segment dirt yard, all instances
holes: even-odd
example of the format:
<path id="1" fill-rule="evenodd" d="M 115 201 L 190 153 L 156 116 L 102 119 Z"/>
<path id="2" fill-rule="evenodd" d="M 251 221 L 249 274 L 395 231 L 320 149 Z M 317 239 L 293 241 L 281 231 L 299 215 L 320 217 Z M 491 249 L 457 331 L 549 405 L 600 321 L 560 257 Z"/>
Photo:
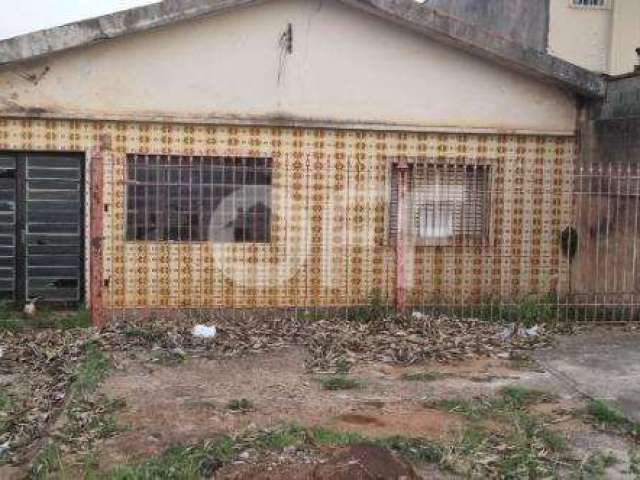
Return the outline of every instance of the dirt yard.
<path id="1" fill-rule="evenodd" d="M 100 333 L 84 329 L 5 333 L 0 339 L 4 354 L 0 361 L 0 444 L 3 452 L 0 478 L 214 479 L 568 478 L 640 478 L 640 427 L 606 402 L 590 398 L 535 361 L 536 348 L 552 352 L 557 341 L 551 334 L 526 344 L 504 340 L 502 327 L 474 336 L 457 327 L 460 342 L 450 342 L 452 354 L 447 356 L 441 344 L 427 353 L 427 342 L 408 353 L 409 362 L 369 353 L 393 347 L 354 348 L 335 354 L 317 346 L 327 341 L 326 332 L 316 332 L 300 342 L 298 333 L 259 333 L 262 342 L 237 336 L 231 328 L 209 343 L 190 339 L 188 330 L 135 325 L 119 326 Z M 411 330 L 426 332 L 425 327 L 404 323 L 394 351 L 409 352 Z M 432 339 L 447 331 L 445 324 L 429 324 Z M 229 344 L 251 345 L 230 353 Z M 566 338 L 594 338 L 594 331 Z M 371 331 L 362 331 L 362 339 L 375 336 Z"/>

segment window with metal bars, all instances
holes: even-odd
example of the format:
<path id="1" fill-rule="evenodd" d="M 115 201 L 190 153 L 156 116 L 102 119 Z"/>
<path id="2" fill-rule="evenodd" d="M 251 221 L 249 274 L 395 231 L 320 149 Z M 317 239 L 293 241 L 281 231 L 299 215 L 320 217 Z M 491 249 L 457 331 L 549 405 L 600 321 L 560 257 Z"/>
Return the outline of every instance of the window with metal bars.
<path id="1" fill-rule="evenodd" d="M 609 5 L 609 0 L 570 0 L 572 6 L 578 7 L 601 8 L 607 8 Z"/>
<path id="2" fill-rule="evenodd" d="M 218 243 L 266 243 L 270 242 L 272 161 L 268 158 L 212 157 L 198 156 L 129 155 L 127 159 L 127 240 L 168 241 L 210 241 Z"/>
<path id="3" fill-rule="evenodd" d="M 489 191 L 490 167 L 485 165 L 448 165 L 417 162 L 409 164 L 408 172 L 405 220 L 406 237 L 424 245 L 481 244 L 487 241 L 489 228 L 490 196 Z M 391 196 L 389 233 L 393 241 L 398 235 L 398 172 L 395 166 L 391 174 Z"/>

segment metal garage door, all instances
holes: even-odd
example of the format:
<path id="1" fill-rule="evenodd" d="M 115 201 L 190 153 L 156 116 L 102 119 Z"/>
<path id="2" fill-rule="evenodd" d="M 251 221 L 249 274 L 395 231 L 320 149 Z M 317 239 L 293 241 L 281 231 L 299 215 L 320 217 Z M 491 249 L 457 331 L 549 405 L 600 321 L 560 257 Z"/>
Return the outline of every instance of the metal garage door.
<path id="1" fill-rule="evenodd" d="M 37 153 L 39 154 L 0 154 L 0 295 L 21 303 L 28 299 L 38 298 L 40 302 L 79 304 L 82 300 L 83 256 L 82 175 L 82 156 Z"/>

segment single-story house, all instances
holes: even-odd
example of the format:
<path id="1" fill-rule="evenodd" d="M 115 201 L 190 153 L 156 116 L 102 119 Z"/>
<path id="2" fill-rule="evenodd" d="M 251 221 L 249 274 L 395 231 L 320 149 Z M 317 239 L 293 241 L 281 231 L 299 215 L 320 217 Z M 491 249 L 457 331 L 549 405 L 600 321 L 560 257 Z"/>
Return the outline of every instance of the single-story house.
<path id="1" fill-rule="evenodd" d="M 600 76 L 547 54 L 530 49 L 410 0 L 169 0 L 155 4 L 0 41 L 0 291 L 19 302 L 34 298 L 52 302 L 85 303 L 104 309 L 326 306 L 360 305 L 374 298 L 402 306 L 441 301 L 462 302 L 561 291 L 568 283 L 568 261 L 557 239 L 572 220 L 572 186 L 581 109 L 585 99 L 603 97 L 606 84 Z"/>

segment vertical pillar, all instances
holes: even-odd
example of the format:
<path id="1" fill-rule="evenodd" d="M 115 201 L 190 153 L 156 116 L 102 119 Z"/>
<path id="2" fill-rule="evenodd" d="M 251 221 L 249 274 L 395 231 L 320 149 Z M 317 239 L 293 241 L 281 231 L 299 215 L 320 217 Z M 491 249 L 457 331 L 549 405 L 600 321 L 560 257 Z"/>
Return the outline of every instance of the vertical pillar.
<path id="1" fill-rule="evenodd" d="M 99 328 L 104 325 L 103 283 L 103 175 L 104 143 L 101 141 L 99 146 L 92 149 L 90 153 L 90 247 L 90 313 L 93 326 Z"/>
<path id="2" fill-rule="evenodd" d="M 397 175 L 398 183 L 397 188 L 398 196 L 397 205 L 396 268 L 396 309 L 403 312 L 406 307 L 406 275 L 405 271 L 406 251 L 406 213 L 408 186 L 408 165 L 406 159 L 400 159 L 397 164 Z"/>

